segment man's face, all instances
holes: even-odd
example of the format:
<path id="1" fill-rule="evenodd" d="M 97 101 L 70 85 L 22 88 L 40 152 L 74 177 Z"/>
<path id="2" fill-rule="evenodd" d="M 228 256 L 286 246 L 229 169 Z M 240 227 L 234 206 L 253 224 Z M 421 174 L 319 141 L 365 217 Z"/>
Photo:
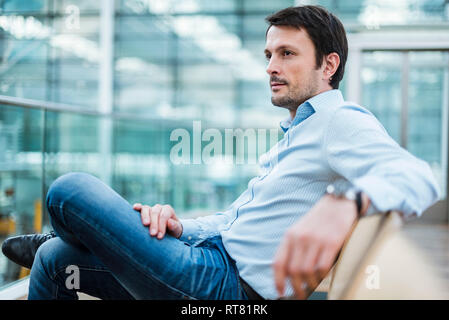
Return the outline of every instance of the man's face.
<path id="1" fill-rule="evenodd" d="M 271 26 L 268 31 L 266 39 L 265 55 L 267 56 L 268 65 L 266 70 L 270 77 L 271 100 L 274 105 L 294 110 L 302 103 L 319 92 L 321 84 L 321 68 L 316 69 L 315 50 L 314 45 L 305 30 L 287 26 Z"/>

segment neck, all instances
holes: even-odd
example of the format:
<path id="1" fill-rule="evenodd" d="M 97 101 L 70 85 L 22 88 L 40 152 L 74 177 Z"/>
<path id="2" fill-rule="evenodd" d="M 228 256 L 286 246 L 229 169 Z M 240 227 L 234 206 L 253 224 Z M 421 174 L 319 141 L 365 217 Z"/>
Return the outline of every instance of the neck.
<path id="1" fill-rule="evenodd" d="M 333 89 L 330 85 L 327 86 L 317 91 L 315 94 L 311 96 L 307 99 L 302 102 L 295 108 L 289 109 L 291 119 L 293 120 L 295 118 L 298 107 L 303 103 L 309 99 L 324 92 L 329 91 Z"/>
<path id="2" fill-rule="evenodd" d="M 295 109 L 289 109 L 291 119 L 294 119 L 296 114 L 297 108 Z"/>

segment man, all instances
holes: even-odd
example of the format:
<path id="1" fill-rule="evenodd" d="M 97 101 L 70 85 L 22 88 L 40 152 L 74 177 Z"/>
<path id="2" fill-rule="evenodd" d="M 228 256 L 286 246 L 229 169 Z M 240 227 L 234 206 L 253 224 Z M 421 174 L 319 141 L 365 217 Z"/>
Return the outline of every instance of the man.
<path id="1" fill-rule="evenodd" d="M 359 216 L 398 209 L 406 217 L 418 216 L 439 197 L 439 192 L 429 166 L 398 146 L 369 111 L 356 104 L 345 102 L 338 87 L 343 76 L 347 53 L 347 42 L 344 28 L 338 19 L 321 7 L 301 6 L 282 10 L 269 17 L 265 51 L 273 105 L 289 109 L 290 117 L 280 124 L 286 135 L 259 162 L 262 173 L 250 181 L 247 189 L 225 211 L 195 219 L 179 219 L 170 205 L 151 205 L 136 204 L 132 207 L 114 191 L 93 176 L 82 173 L 70 173 L 59 178 L 52 184 L 47 195 L 47 206 L 56 236 L 35 236 L 15 237 L 6 247 L 9 256 L 24 264 L 25 256 L 32 261 L 35 249 L 39 247 L 32 265 L 29 294 L 29 299 L 75 299 L 77 290 L 105 299 L 272 299 L 293 295 L 301 300 L 307 297 L 307 292 L 316 287 L 331 268 L 352 226 Z M 79 287 L 67 286 L 67 266 L 79 267 Z M 13 241 L 16 249 L 11 251 Z"/>

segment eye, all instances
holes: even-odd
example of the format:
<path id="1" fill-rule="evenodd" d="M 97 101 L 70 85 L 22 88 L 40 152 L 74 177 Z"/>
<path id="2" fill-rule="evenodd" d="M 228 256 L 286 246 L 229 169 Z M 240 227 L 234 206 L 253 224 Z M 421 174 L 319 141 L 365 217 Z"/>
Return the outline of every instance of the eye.
<path id="1" fill-rule="evenodd" d="M 271 58 L 271 54 L 267 53 L 265 55 L 266 60 L 269 61 Z"/>
<path id="2" fill-rule="evenodd" d="M 283 56 L 288 56 L 293 54 L 294 53 L 288 50 L 284 50 L 283 54 L 285 55 Z"/>

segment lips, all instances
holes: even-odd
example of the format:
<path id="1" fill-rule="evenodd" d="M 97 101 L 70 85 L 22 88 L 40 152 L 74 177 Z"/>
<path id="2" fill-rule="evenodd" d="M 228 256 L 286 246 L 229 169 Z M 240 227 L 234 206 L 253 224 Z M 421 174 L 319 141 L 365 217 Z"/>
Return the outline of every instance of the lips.
<path id="1" fill-rule="evenodd" d="M 286 83 L 282 82 L 271 82 L 270 84 L 272 89 L 278 89 L 286 85 Z"/>

